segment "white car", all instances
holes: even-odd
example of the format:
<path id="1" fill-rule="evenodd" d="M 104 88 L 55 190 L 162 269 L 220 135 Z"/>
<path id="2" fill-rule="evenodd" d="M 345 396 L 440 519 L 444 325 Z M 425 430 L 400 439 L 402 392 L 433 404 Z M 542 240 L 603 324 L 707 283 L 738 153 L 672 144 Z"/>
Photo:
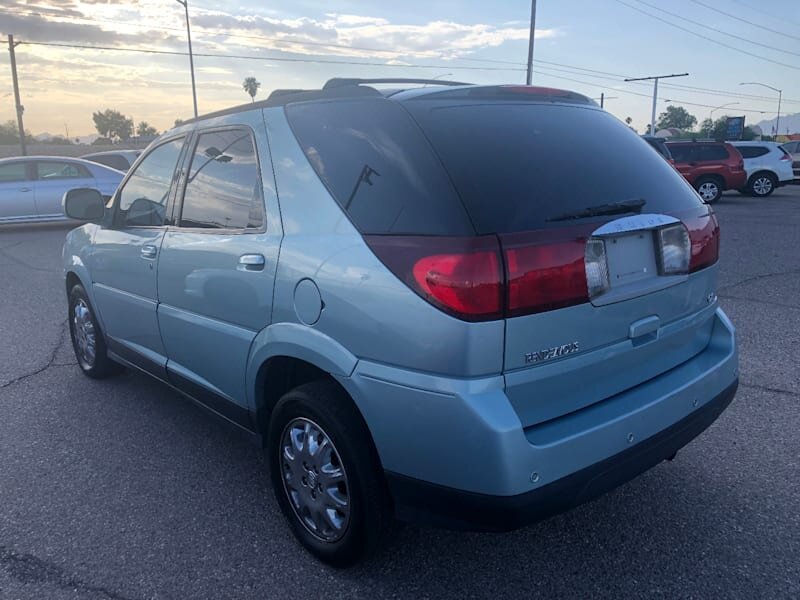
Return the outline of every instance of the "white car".
<path id="1" fill-rule="evenodd" d="M 796 181 L 800 181 L 800 141 L 795 140 L 786 143 L 782 145 L 782 148 L 792 155 L 794 176 Z"/>
<path id="2" fill-rule="evenodd" d="M 775 142 L 753 141 L 737 141 L 732 143 L 742 155 L 747 176 L 747 182 L 744 188 L 739 189 L 740 193 L 761 197 L 769 196 L 776 188 L 791 183 L 794 179 L 791 155 Z"/>
<path id="3" fill-rule="evenodd" d="M 82 159 L 52 156 L 29 156 L 4 159 L 0 160 L 0 223 L 67 220 L 62 205 L 62 198 L 67 191 L 78 188 L 90 188 L 98 190 L 104 197 L 111 197 L 124 176 L 122 172 Z"/>

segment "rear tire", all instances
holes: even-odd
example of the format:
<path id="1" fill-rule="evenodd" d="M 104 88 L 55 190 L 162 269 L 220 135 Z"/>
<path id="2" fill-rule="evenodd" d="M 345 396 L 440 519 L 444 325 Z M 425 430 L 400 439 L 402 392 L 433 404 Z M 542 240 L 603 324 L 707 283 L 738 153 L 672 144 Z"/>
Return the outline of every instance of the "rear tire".
<path id="1" fill-rule="evenodd" d="M 269 427 L 267 449 L 273 489 L 281 509 L 299 542 L 318 559 L 335 567 L 349 567 L 377 552 L 388 540 L 393 528 L 393 517 L 390 498 L 377 453 L 365 423 L 349 397 L 333 381 L 318 381 L 299 386 L 281 397 L 272 413 Z"/>
<path id="2" fill-rule="evenodd" d="M 753 175 L 749 180 L 747 188 L 749 194 L 758 197 L 766 197 L 772 194 L 777 185 L 777 179 L 772 173 L 766 172 L 760 172 Z"/>
<path id="3" fill-rule="evenodd" d="M 119 374 L 124 370 L 123 366 L 115 362 L 108 357 L 104 336 L 95 315 L 94 310 L 83 287 L 76 284 L 70 291 L 68 301 L 69 310 L 68 317 L 71 339 L 77 362 L 83 373 L 90 378 L 103 379 Z"/>
<path id="4" fill-rule="evenodd" d="M 721 197 L 723 190 L 720 180 L 714 177 L 703 177 L 696 181 L 695 188 L 703 200 L 705 202 L 709 204 L 715 203 Z"/>

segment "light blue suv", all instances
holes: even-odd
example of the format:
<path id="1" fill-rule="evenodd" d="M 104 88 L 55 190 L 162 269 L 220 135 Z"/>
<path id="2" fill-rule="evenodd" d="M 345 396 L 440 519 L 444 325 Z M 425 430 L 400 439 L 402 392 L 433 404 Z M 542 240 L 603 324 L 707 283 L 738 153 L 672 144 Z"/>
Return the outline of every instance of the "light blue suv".
<path id="1" fill-rule="evenodd" d="M 738 381 L 735 331 L 716 301 L 720 230 L 712 211 L 674 169 L 633 132 L 584 96 L 567 91 L 521 86 L 478 86 L 438 81 L 333 79 L 320 90 L 274 92 L 270 99 L 202 117 L 164 134 L 143 153 L 107 204 L 92 190 L 75 190 L 64 197 L 66 213 L 92 222 L 69 233 L 63 253 L 71 333 L 80 368 L 90 377 L 107 377 L 127 365 L 150 374 L 264 441 L 276 496 L 298 539 L 318 558 L 339 566 L 351 565 L 379 548 L 395 518 L 459 528 L 509 530 L 585 502 L 671 457 L 717 418 L 734 396 Z"/>

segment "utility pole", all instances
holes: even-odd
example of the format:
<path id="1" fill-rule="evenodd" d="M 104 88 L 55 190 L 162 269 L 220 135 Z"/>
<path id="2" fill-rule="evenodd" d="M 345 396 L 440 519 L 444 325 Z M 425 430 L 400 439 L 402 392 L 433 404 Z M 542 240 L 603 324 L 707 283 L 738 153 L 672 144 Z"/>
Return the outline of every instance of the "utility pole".
<path id="1" fill-rule="evenodd" d="M 675 74 L 666 75 L 624 79 L 625 82 L 637 81 L 654 80 L 654 86 L 652 108 L 650 130 L 650 135 L 655 135 L 655 127 L 658 91 L 658 83 L 659 79 L 678 77 L 689 76 L 689 73 Z"/>
<path id="2" fill-rule="evenodd" d="M 601 95 L 599 99 L 601 108 L 604 108 L 604 103 L 605 99 L 616 99 L 619 97 L 611 97 L 613 96 L 606 97 L 604 93 L 601 93 Z"/>
<path id="3" fill-rule="evenodd" d="M 195 76 L 193 62 L 193 56 L 191 40 L 190 25 L 188 6 L 188 0 L 175 0 L 184 6 L 185 10 L 185 14 L 187 34 L 189 54 L 192 88 L 194 113 L 194 117 L 197 118 L 198 114 L 196 89 Z"/>
<path id="4" fill-rule="evenodd" d="M 15 48 L 18 43 L 14 43 L 13 35 L 9 34 L 8 41 L 12 74 L 13 88 L 15 100 L 15 105 L 21 150 L 21 155 L 25 156 L 27 153 L 23 121 L 23 114 L 24 108 L 21 103 L 19 89 L 15 55 Z"/>
<path id="5" fill-rule="evenodd" d="M 531 7 L 530 32 L 529 37 L 528 58 L 526 80 L 526 85 L 532 85 L 532 80 L 533 54 L 534 50 L 535 23 L 536 19 L 536 0 L 532 0 Z"/>

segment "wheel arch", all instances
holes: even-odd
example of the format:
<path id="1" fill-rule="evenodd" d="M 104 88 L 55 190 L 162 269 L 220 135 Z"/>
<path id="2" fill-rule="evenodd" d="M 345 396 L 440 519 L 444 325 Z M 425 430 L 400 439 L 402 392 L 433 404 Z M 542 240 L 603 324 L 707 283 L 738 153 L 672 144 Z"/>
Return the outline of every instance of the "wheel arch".
<path id="1" fill-rule="evenodd" d="M 273 408 L 284 394 L 297 386 L 314 381 L 327 380 L 334 382 L 351 401 L 363 419 L 363 415 L 354 397 L 340 384 L 340 379 L 351 375 L 358 361 L 356 357 L 336 341 L 315 329 L 290 322 L 270 325 L 259 333 L 252 345 L 246 374 L 247 380 L 248 401 L 253 410 L 257 428 L 262 433 L 266 433 L 269 420 Z"/>

